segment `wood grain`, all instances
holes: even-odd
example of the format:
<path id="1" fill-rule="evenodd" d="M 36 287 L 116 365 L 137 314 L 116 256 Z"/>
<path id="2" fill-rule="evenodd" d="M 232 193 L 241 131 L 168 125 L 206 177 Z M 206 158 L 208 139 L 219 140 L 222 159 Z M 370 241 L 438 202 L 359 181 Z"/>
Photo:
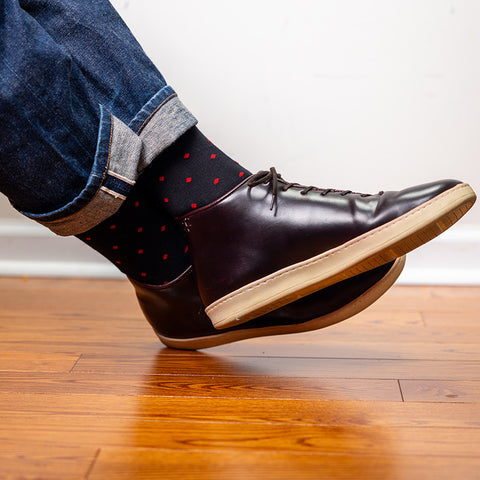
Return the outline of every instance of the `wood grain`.
<path id="1" fill-rule="evenodd" d="M 0 443 L 6 436 L 11 441 L 21 442 L 26 441 L 33 445 L 53 447 L 60 439 L 64 446 L 82 445 L 87 447 L 108 446 L 138 448 L 198 449 L 209 450 L 217 449 L 338 454 L 365 456 L 411 455 L 450 456 L 454 452 L 457 457 L 474 457 L 479 454 L 480 428 L 470 427 L 419 427 L 352 425 L 344 426 L 313 424 L 272 423 L 266 418 L 263 423 L 231 422 L 220 417 L 215 421 L 155 421 L 138 418 L 131 419 L 106 416 L 56 414 L 42 415 L 33 412 L 28 415 L 5 415 L 2 419 L 2 429 L 0 433 Z"/>
<path id="2" fill-rule="evenodd" d="M 303 400 L 371 400 L 402 401 L 398 380 L 394 380 L 327 378 L 256 377 L 223 377 L 207 375 L 197 375 L 185 376 L 181 375 L 163 376 L 144 374 L 115 375 L 105 374 L 65 374 L 0 372 L 0 391 L 6 393 L 30 393 L 43 394 L 52 393 L 81 394 L 140 395 L 173 397 L 214 398 L 298 399 Z"/>
<path id="3" fill-rule="evenodd" d="M 0 394 L 0 416 L 8 416 L 18 418 L 30 416 L 32 412 L 41 415 L 56 415 L 100 417 L 112 417 L 116 419 L 145 419 L 166 422 L 207 422 L 240 423 L 340 426 L 395 426 L 456 427 L 471 427 L 480 428 L 480 405 L 475 403 L 466 403 L 457 405 L 450 403 L 436 403 L 432 404 L 411 402 L 296 400 L 235 398 L 202 398 L 200 403 L 198 397 L 177 398 L 148 396 L 128 396 L 85 394 L 70 395 L 60 394 Z"/>
<path id="4" fill-rule="evenodd" d="M 0 371 L 15 371 L 19 372 L 23 371 L 32 372 L 68 372 L 72 370 L 75 364 L 80 359 L 80 354 L 72 353 L 66 353 L 34 352 L 4 351 L 0 349 Z"/>
<path id="5" fill-rule="evenodd" d="M 41 479 L 56 480 L 77 480 L 86 478 L 99 452 L 97 448 L 78 446 L 64 446 L 59 443 L 53 446 L 45 445 L 38 446 L 27 442 L 12 442 L 2 438 L 0 456 L 0 480 L 37 480 Z"/>
<path id="6" fill-rule="evenodd" d="M 460 381 L 438 380 L 401 380 L 400 384 L 405 401 L 443 402 L 469 402 L 478 403 L 480 400 L 480 381 Z"/>
<path id="7" fill-rule="evenodd" d="M 410 480 L 414 479 L 431 480 L 450 480 L 454 478 L 465 480 L 479 480 L 480 458 L 473 458 L 410 456 L 371 456 L 365 457 L 341 455 L 321 455 L 278 452 L 213 451 L 208 452 L 192 449 L 187 452 L 158 449 L 153 450 L 108 448 L 102 450 L 89 479 L 94 480 L 103 480 L 108 477 L 120 480 L 152 480 L 160 478 L 180 478 L 184 480 L 241 480 L 250 479 L 255 480 L 276 479 L 280 480 L 357 479 L 380 480 Z M 456 466 L 452 477 L 452 465 Z"/>
<path id="8" fill-rule="evenodd" d="M 262 339 L 254 339 L 233 344 L 216 347 L 208 350 L 208 353 L 225 356 L 240 356 L 329 358 L 376 359 L 435 360 L 473 360 L 480 361 L 480 350 L 476 343 L 469 344 L 465 343 L 413 342 L 396 342 L 392 340 L 380 342 L 369 341 L 368 334 L 365 334 L 365 341 L 357 342 L 334 340 L 313 341 L 306 333 L 305 336 L 293 335 L 283 339 L 280 343 L 277 337 Z"/>
<path id="9" fill-rule="evenodd" d="M 342 378 L 411 379 L 445 379 L 480 380 L 480 361 L 404 360 L 376 359 L 346 359 L 340 358 L 328 359 L 280 357 L 233 357 L 213 356 L 206 353 L 198 353 L 189 355 L 165 356 L 159 355 L 158 362 L 153 362 L 150 356 L 120 356 L 115 357 L 90 354 L 83 355 L 75 365 L 72 373 L 94 373 L 125 374 L 146 371 L 155 375 L 188 375 L 245 376 L 276 376 Z"/>
<path id="10" fill-rule="evenodd" d="M 480 288 L 422 287 L 394 287 L 374 305 L 352 319 L 323 330 L 303 334 L 250 340 L 199 352 L 183 352 L 162 347 L 140 312 L 129 284 L 124 281 L 0 279 L 0 480 L 141 479 L 309 479 L 480 479 Z"/>

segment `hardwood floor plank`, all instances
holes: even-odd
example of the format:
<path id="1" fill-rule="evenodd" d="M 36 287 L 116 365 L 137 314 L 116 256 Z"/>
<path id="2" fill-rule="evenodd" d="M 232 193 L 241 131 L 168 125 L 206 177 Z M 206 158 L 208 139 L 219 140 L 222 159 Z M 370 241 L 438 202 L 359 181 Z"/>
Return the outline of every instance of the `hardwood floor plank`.
<path id="1" fill-rule="evenodd" d="M 0 346 L 0 371 L 49 372 L 69 372 L 74 366 L 80 357 L 80 355 L 75 353 L 48 353 L 30 352 L 4 351 Z"/>
<path id="2" fill-rule="evenodd" d="M 434 311 L 423 310 L 421 313 L 427 328 L 433 328 L 441 330 L 450 330 L 454 331 L 458 329 L 468 327 L 469 330 L 478 337 L 480 337 L 479 331 L 480 329 L 480 308 L 474 312 L 469 312 L 464 309 L 459 307 L 457 311 L 452 312 Z"/>
<path id="3" fill-rule="evenodd" d="M 146 342 L 158 341 L 153 331 L 145 325 L 146 321 L 140 318 L 131 320 L 127 322 L 118 322 L 114 319 L 109 319 L 107 323 L 99 317 L 94 320 L 86 321 L 76 318 L 57 318 L 53 319 L 47 315 L 43 316 L 37 315 L 18 323 L 13 318 L 0 320 L 0 338 L 5 342 L 36 342 L 47 339 L 52 343 L 60 343 L 76 345 L 76 338 L 82 343 L 88 342 L 106 344 L 115 343 L 119 345 L 124 344 L 130 344 L 129 338 L 132 343 L 139 345 Z"/>
<path id="4" fill-rule="evenodd" d="M 0 447 L 0 480 L 79 480 L 85 478 L 97 454 L 97 449 L 93 447 L 71 446 L 64 446 L 59 444 L 51 446 L 47 445 L 30 445 L 23 442 L 14 443 L 2 440 Z"/>
<path id="5" fill-rule="evenodd" d="M 281 399 L 320 400 L 368 400 L 401 401 L 402 399 L 397 380 L 356 379 L 329 378 L 249 377 L 182 376 L 130 375 L 113 376 L 108 374 L 48 374 L 0 372 L 0 391 L 4 393 L 69 394 L 95 394 L 187 397 Z"/>
<path id="6" fill-rule="evenodd" d="M 478 286 L 430 286 L 429 288 L 431 292 L 431 297 L 434 298 L 450 299 L 455 298 L 455 299 L 462 298 L 473 298 L 479 301 L 478 293 L 480 289 Z M 415 289 L 415 287 L 405 287 L 410 290 Z"/>
<path id="7" fill-rule="evenodd" d="M 74 373 L 103 373 L 122 374 L 142 372 L 157 375 L 268 376 L 272 377 L 279 376 L 337 378 L 414 379 L 437 379 L 480 380 L 480 362 L 470 361 L 387 360 L 286 358 L 256 357 L 228 357 L 212 355 L 197 352 L 176 356 L 164 355 L 160 352 L 155 361 L 150 355 L 142 356 L 111 357 L 91 354 L 82 356 L 73 370 Z"/>
<path id="8" fill-rule="evenodd" d="M 79 445 L 102 448 L 106 446 L 146 448 L 164 448 L 184 450 L 193 449 L 215 450 L 220 449 L 243 450 L 256 450 L 354 455 L 365 456 L 412 455 L 477 457 L 480 446 L 480 428 L 420 427 L 298 425 L 287 424 L 222 423 L 220 418 L 217 422 L 176 422 L 80 415 L 33 415 L 20 417 L 15 415 L 3 416 L 0 443 L 6 438 L 16 442 L 25 441 L 31 444 L 54 446 L 60 443 L 67 446 Z"/>
<path id="9" fill-rule="evenodd" d="M 480 382 L 476 381 L 418 380 L 401 380 L 400 383 L 405 401 L 438 402 L 474 402 L 480 404 Z"/>
<path id="10" fill-rule="evenodd" d="M 479 286 L 467 287 L 419 286 L 395 286 L 382 297 L 371 307 L 379 310 L 392 311 L 415 312 L 421 310 L 445 312 L 454 312 L 460 310 L 471 313 L 478 312 L 480 307 Z"/>
<path id="11" fill-rule="evenodd" d="M 41 279 L 29 278 L 25 279 L 11 278 L 0 278 L 0 301 L 3 316 L 9 313 L 15 316 L 42 313 L 54 316 L 63 315 L 69 316 L 73 312 L 81 316 L 91 315 L 100 318 L 104 315 L 110 317 L 123 318 L 133 315 L 141 315 L 132 287 L 126 280 L 61 279 Z M 109 308 L 105 309 L 106 304 Z"/>
<path id="12" fill-rule="evenodd" d="M 295 336 L 287 339 L 277 337 L 261 339 L 254 339 L 247 341 L 234 343 L 205 350 L 209 354 L 228 356 L 287 357 L 308 358 L 340 358 L 363 359 L 446 360 L 473 360 L 480 361 L 480 349 L 474 344 L 411 342 L 412 343 L 390 341 L 386 342 L 373 342 L 363 341 L 355 343 L 351 342 L 333 341 L 325 342 L 313 341 L 308 338 L 302 340 Z M 99 349 L 97 353 L 103 353 Z"/>
<path id="13" fill-rule="evenodd" d="M 0 394 L 0 416 L 18 417 L 18 421 L 22 423 L 22 417 L 28 417 L 33 413 L 46 416 L 55 415 L 112 417 L 117 418 L 146 419 L 171 422 L 204 422 L 265 423 L 352 426 L 357 425 L 447 427 L 480 427 L 480 404 L 425 403 L 403 402 L 357 401 L 285 400 L 233 398 L 229 399 L 201 398 L 182 398 L 139 396 L 120 396 L 110 395 L 20 394 Z"/>
<path id="14" fill-rule="evenodd" d="M 267 479 L 288 480 L 348 479 L 367 480 L 454 480 L 479 480 L 480 458 L 472 458 L 403 456 L 361 457 L 356 456 L 296 454 L 272 452 L 216 451 L 204 451 L 192 450 L 188 452 L 160 449 L 152 450 L 103 448 L 88 479 L 90 480 L 103 480 L 112 476 L 117 480 L 155 480 L 159 478 L 180 478 L 184 480 L 263 480 Z"/>
<path id="15" fill-rule="evenodd" d="M 480 330 L 461 328 L 454 328 L 444 329 L 426 325 L 418 323 L 407 325 L 391 324 L 385 315 L 384 320 L 370 324 L 363 319 L 370 312 L 366 311 L 355 317 L 320 330 L 290 336 L 290 342 L 296 342 L 303 340 L 313 343 L 334 342 L 347 342 L 360 343 L 365 342 L 374 343 L 378 342 L 392 344 L 394 339 L 395 344 L 416 342 L 428 344 L 437 343 L 478 344 L 480 340 Z"/>

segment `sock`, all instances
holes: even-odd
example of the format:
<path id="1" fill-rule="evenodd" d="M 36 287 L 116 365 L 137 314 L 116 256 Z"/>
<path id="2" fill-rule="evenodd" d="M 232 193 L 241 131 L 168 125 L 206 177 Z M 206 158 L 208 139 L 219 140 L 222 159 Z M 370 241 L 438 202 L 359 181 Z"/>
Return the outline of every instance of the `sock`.
<path id="1" fill-rule="evenodd" d="M 186 241 L 180 228 L 171 216 L 153 207 L 150 201 L 137 183 L 120 208 L 115 214 L 87 232 L 77 235 L 78 238 L 104 256 L 125 274 L 137 281 L 154 285 L 159 285 L 167 283 L 176 278 L 191 265 Z"/>
<path id="2" fill-rule="evenodd" d="M 251 174 L 210 142 L 197 128 L 193 127 L 157 157 L 150 167 L 144 171 L 120 208 L 115 214 L 92 229 L 76 236 L 82 241 L 96 250 L 127 275 L 137 281 L 154 285 L 166 284 L 176 278 L 191 265 L 187 244 L 182 231 L 173 218 L 210 203 L 229 191 Z"/>
<path id="3" fill-rule="evenodd" d="M 145 187 L 155 204 L 164 209 L 175 218 L 210 203 L 229 191 L 251 174 L 250 172 L 229 157 L 206 138 L 196 127 L 192 127 L 156 158 L 152 164 L 142 175 L 146 177 Z"/>

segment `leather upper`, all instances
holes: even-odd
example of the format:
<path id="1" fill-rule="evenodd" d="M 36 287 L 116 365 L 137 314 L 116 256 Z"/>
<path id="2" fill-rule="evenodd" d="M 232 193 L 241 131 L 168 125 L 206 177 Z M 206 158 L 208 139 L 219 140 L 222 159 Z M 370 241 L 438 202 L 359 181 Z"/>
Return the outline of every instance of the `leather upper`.
<path id="1" fill-rule="evenodd" d="M 220 332 L 212 326 L 211 321 L 206 314 L 197 287 L 195 277 L 191 268 L 186 271 L 177 279 L 165 286 L 155 286 L 147 285 L 131 280 L 136 292 L 139 303 L 147 319 L 155 331 L 162 336 L 178 339 L 184 339 L 215 335 Z M 393 264 L 392 262 L 338 283 L 300 299 L 281 308 L 243 324 L 222 330 L 222 333 L 230 331 L 281 325 L 296 325 L 322 316 L 337 310 L 359 297 L 381 279 L 389 271 Z"/>
<path id="2" fill-rule="evenodd" d="M 270 183 L 249 187 L 247 179 L 236 188 L 215 202 L 185 216 L 183 222 L 188 238 L 199 290 L 205 306 L 241 287 L 281 269 L 317 255 L 336 247 L 405 213 L 460 183 L 455 180 L 445 180 L 409 188 L 398 192 L 393 191 L 372 195 L 321 190 L 312 190 L 304 194 L 305 187 L 293 186 L 285 191 L 281 190 L 287 183 L 280 179 L 277 198 L 271 210 L 273 189 Z"/>

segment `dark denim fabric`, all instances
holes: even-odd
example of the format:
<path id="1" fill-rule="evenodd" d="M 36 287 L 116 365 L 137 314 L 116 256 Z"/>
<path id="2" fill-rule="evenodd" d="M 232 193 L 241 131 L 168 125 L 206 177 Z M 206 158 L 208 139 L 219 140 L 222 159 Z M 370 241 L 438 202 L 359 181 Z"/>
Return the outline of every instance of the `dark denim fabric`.
<path id="1" fill-rule="evenodd" d="M 86 205 L 100 188 L 118 198 L 125 196 L 135 179 L 111 171 L 111 150 L 117 151 L 117 162 L 126 161 L 145 166 L 145 159 L 140 158 L 141 147 L 122 125 L 130 125 L 132 135 L 139 135 L 146 123 L 166 101 L 176 96 L 144 52 L 122 19 L 107 0 L 1 0 L 0 10 L 0 189 L 17 209 L 34 219 L 60 219 L 76 212 Z M 168 133 L 168 142 L 182 132 L 172 127 L 173 122 L 183 122 L 183 130 L 195 123 L 188 111 L 171 106 L 168 115 L 164 111 L 161 125 L 157 119 L 156 128 L 173 128 L 175 133 Z M 130 150 L 122 160 L 121 144 L 125 144 Z M 118 136 L 117 147 L 110 145 Z M 119 134 L 113 135 L 114 123 Z M 149 131 L 149 138 L 157 138 Z"/>
<path id="2" fill-rule="evenodd" d="M 145 104 L 161 89 L 166 85 L 164 78 L 146 55 L 137 41 L 118 14 L 108 1 L 98 0 L 20 0 L 20 7 L 35 19 L 53 41 L 62 46 L 75 63 L 88 83 L 86 100 L 91 107 L 97 109 L 100 103 L 127 125 Z"/>

